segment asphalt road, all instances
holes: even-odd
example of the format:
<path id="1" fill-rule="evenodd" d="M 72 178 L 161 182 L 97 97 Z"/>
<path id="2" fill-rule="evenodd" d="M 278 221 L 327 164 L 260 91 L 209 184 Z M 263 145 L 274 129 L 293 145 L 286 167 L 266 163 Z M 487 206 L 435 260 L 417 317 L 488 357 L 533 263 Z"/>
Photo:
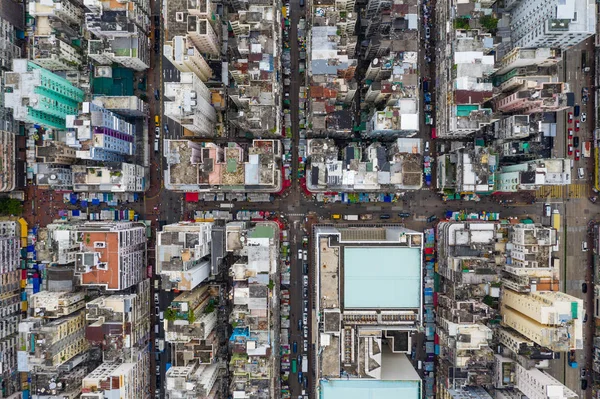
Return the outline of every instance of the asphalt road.
<path id="1" fill-rule="evenodd" d="M 580 368 L 576 369 L 567 366 L 567 356 L 552 362 L 549 372 L 583 398 L 592 399 L 591 380 L 585 393 L 581 389 L 581 368 L 592 369 L 593 357 L 594 313 L 593 274 L 591 250 L 587 252 L 582 252 L 582 242 L 587 240 L 589 248 L 593 248 L 592 242 L 587 235 L 587 225 L 590 220 L 600 220 L 600 207 L 585 198 L 572 198 L 567 191 L 564 198 L 546 200 L 561 210 L 563 217 L 563 230 L 560 234 L 562 262 L 561 269 L 561 287 L 566 293 L 583 299 L 588 319 L 584 327 L 584 350 L 577 351 L 577 358 Z M 580 105 L 582 113 L 586 113 L 587 117 L 586 121 L 581 123 L 580 132 L 574 132 L 574 136 L 580 136 L 580 143 L 592 140 L 595 123 L 593 80 L 593 72 L 584 72 L 581 67 L 582 53 L 587 52 L 587 65 L 594 72 L 594 40 L 591 38 L 567 51 L 558 67 L 558 76 L 569 84 L 570 91 L 574 93 L 576 104 Z M 579 161 L 575 161 L 573 156 L 568 155 L 567 148 L 572 141 L 568 139 L 567 128 L 574 128 L 574 123 L 568 124 L 568 113 L 574 111 L 570 109 L 557 113 L 557 135 L 552 156 L 573 158 L 572 179 L 574 183 L 584 183 L 593 184 L 590 177 L 594 167 L 593 158 L 585 158 L 581 156 Z M 584 105 L 582 101 L 582 90 L 585 86 L 590 89 L 589 102 Z M 577 168 L 585 168 L 585 179 L 578 179 Z M 587 283 L 587 295 L 582 292 L 582 283 Z M 581 151 L 583 143 L 578 147 Z"/>

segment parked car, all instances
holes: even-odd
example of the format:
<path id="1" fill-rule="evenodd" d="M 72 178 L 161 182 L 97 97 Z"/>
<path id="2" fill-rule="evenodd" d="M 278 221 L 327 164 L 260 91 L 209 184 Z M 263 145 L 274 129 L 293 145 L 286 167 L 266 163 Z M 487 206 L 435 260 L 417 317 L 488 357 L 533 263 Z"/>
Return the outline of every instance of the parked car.
<path id="1" fill-rule="evenodd" d="M 308 351 L 308 340 L 305 339 L 303 342 L 303 351 L 306 352 Z"/>
<path id="2" fill-rule="evenodd" d="M 425 153 L 428 153 L 430 149 L 430 143 L 427 141 L 425 144 Z"/>
<path id="3" fill-rule="evenodd" d="M 568 128 L 568 138 L 571 139 L 573 138 L 573 130 L 572 128 Z"/>
<path id="4" fill-rule="evenodd" d="M 585 122 L 587 118 L 587 114 L 585 112 L 581 114 L 581 122 Z"/>
<path id="5" fill-rule="evenodd" d="M 292 349 L 293 353 L 297 353 L 297 343 L 298 342 L 294 341 L 292 347 Z"/>
<path id="6" fill-rule="evenodd" d="M 304 287 L 308 287 L 308 276 L 304 275 L 303 278 L 303 285 Z"/>
<path id="7" fill-rule="evenodd" d="M 303 376 L 303 374 L 300 370 L 298 373 L 298 380 L 299 384 L 302 384 Z"/>
<path id="8" fill-rule="evenodd" d="M 308 311 L 308 300 L 304 300 L 303 303 L 304 308 L 304 312 L 307 313 Z"/>
<path id="9" fill-rule="evenodd" d="M 408 218 L 412 215 L 408 212 L 402 212 L 398 213 L 398 215 L 400 218 Z"/>
<path id="10" fill-rule="evenodd" d="M 304 313 L 303 316 L 303 323 L 305 326 L 305 328 L 308 322 L 308 317 L 307 313 Z"/>
<path id="11" fill-rule="evenodd" d="M 587 292 L 587 283 L 582 283 L 582 293 L 586 294 Z"/>
<path id="12" fill-rule="evenodd" d="M 573 114 L 574 113 L 570 112 L 568 114 L 568 123 L 572 123 L 573 121 Z"/>
<path id="13" fill-rule="evenodd" d="M 581 379 L 581 390 L 587 390 L 588 384 L 587 379 Z"/>
<path id="14" fill-rule="evenodd" d="M 305 263 L 303 265 L 303 274 L 307 275 L 308 273 L 308 265 L 309 264 Z"/>
<path id="15" fill-rule="evenodd" d="M 578 119 L 576 120 L 575 121 L 575 130 L 577 133 L 580 129 L 580 120 Z"/>
<path id="16" fill-rule="evenodd" d="M 575 150 L 575 161 L 579 161 L 580 159 L 580 150 L 576 149 L 578 150 Z"/>
<path id="17" fill-rule="evenodd" d="M 425 30 L 425 35 L 426 39 L 429 39 L 431 36 L 431 32 L 429 27 L 426 27 Z"/>
<path id="18" fill-rule="evenodd" d="M 584 316 L 583 321 L 581 322 L 586 323 L 588 318 L 587 316 L 587 313 L 585 313 Z"/>
<path id="19" fill-rule="evenodd" d="M 548 204 L 544 204 L 544 213 L 546 217 L 550 217 L 551 215 L 551 206 Z"/>
<path id="20" fill-rule="evenodd" d="M 160 100 L 160 91 L 157 89 L 154 90 L 154 95 L 156 100 Z"/>
<path id="21" fill-rule="evenodd" d="M 301 331 L 302 331 L 302 320 L 299 319 L 298 322 L 298 330 Z"/>
<path id="22" fill-rule="evenodd" d="M 388 214 L 382 214 L 378 217 L 380 217 L 380 219 L 390 219 L 390 215 Z"/>
<path id="23" fill-rule="evenodd" d="M 574 146 L 570 145 L 568 147 L 568 154 L 569 156 L 573 155 L 573 147 Z"/>
<path id="24" fill-rule="evenodd" d="M 582 252 L 587 252 L 588 250 L 588 246 L 587 241 L 583 241 L 582 244 Z"/>
<path id="25" fill-rule="evenodd" d="M 304 326 L 303 332 L 303 336 L 304 338 L 308 338 L 308 327 L 306 326 Z"/>
<path id="26" fill-rule="evenodd" d="M 578 148 L 580 143 L 580 141 L 579 136 L 575 136 L 573 139 L 573 144 L 574 148 Z"/>
<path id="27" fill-rule="evenodd" d="M 579 179 L 583 179 L 585 176 L 585 172 L 584 168 L 578 168 L 578 177 Z"/>
<path id="28" fill-rule="evenodd" d="M 579 117 L 580 115 L 580 107 L 579 105 L 575 105 L 574 108 L 574 115 L 575 117 Z M 572 121 L 573 120 L 569 121 L 572 122 Z"/>

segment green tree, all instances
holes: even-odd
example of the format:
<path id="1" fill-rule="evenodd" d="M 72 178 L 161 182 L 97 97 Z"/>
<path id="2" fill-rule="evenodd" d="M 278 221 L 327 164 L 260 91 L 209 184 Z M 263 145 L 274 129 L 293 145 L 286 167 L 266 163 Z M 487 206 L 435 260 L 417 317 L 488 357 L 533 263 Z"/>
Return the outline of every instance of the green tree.
<path id="1" fill-rule="evenodd" d="M 11 215 L 20 216 L 23 211 L 23 205 L 19 200 L 10 198 L 2 198 L 0 201 L 0 215 L 6 216 Z"/>
<path id="2" fill-rule="evenodd" d="M 479 20 L 480 25 L 489 31 L 494 31 L 497 29 L 498 19 L 491 16 L 483 15 Z"/>
<path id="3" fill-rule="evenodd" d="M 468 18 L 456 18 L 454 21 L 454 28 L 457 29 L 469 29 L 470 27 Z"/>

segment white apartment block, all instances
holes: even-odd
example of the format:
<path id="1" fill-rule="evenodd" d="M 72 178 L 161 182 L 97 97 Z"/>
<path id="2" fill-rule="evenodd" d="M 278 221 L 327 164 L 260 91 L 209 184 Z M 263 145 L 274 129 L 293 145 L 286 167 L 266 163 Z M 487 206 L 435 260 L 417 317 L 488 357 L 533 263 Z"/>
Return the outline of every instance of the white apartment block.
<path id="1" fill-rule="evenodd" d="M 165 100 L 172 100 L 164 102 L 164 116 L 168 117 L 178 122 L 183 127 L 191 131 L 200 136 L 213 136 L 215 132 L 214 128 L 214 124 L 216 120 L 216 113 L 214 108 L 211 103 L 211 92 L 197 75 L 191 72 L 182 72 L 180 78 L 180 82 L 165 82 L 164 93 Z"/>
<path id="2" fill-rule="evenodd" d="M 82 165 L 72 165 L 73 179 L 73 191 L 78 192 L 142 192 L 145 188 L 145 175 L 144 166 L 126 163 L 121 163 L 114 166 L 93 167 Z"/>
<path id="3" fill-rule="evenodd" d="M 77 6 L 69 0 L 55 0 L 51 1 L 41 0 L 30 0 L 28 3 L 28 12 L 31 16 L 36 17 L 36 32 L 46 33 L 46 31 L 50 31 L 51 25 L 50 19 L 56 19 L 64 22 L 68 24 L 72 24 L 81 25 L 83 17 L 83 11 L 81 7 Z"/>
<path id="4" fill-rule="evenodd" d="M 543 47 L 554 47 L 566 49 L 577 44 L 595 34 L 596 22 L 596 10 L 595 3 L 587 0 L 517 0 L 509 2 L 507 9 L 510 9 L 511 19 L 510 25 L 512 43 L 514 47 L 530 48 Z"/>
<path id="5" fill-rule="evenodd" d="M 524 48 L 516 47 L 502 57 L 497 64 L 498 68 L 496 72 L 497 75 L 502 75 L 516 68 L 532 66 L 545 67 L 551 66 L 556 64 L 562 59 L 562 55 L 560 51 L 554 48 L 547 47 L 533 48 Z"/>
<path id="6" fill-rule="evenodd" d="M 188 37 L 201 52 L 213 55 L 218 55 L 220 52 L 220 40 L 218 35 L 213 28 L 209 19 L 205 17 L 201 17 L 194 15 L 187 15 Z M 178 12 L 176 15 L 176 22 L 183 22 L 185 16 L 185 12 Z"/>
<path id="7" fill-rule="evenodd" d="M 81 399 L 127 398 L 145 399 L 149 399 L 151 394 L 154 396 L 150 389 L 151 365 L 148 352 L 144 352 L 139 354 L 134 361 L 125 363 L 111 362 L 105 362 L 85 377 L 82 382 L 82 392 Z"/>
<path id="8" fill-rule="evenodd" d="M 532 292 L 527 294 L 517 293 L 507 289 L 503 289 L 501 299 L 501 313 L 504 325 L 509 327 L 542 346 L 558 352 L 563 352 L 583 348 L 583 301 L 570 295 L 555 291 Z"/>
<path id="9" fill-rule="evenodd" d="M 529 399 L 571 399 L 578 398 L 578 395 L 547 373 L 536 368 L 527 369 L 517 363 L 515 366 L 515 373 L 516 387 Z"/>
<path id="10" fill-rule="evenodd" d="M 182 36 L 176 36 L 169 42 L 165 42 L 163 48 L 164 48 L 163 52 L 166 58 L 181 72 L 191 72 L 193 73 L 205 83 L 214 73 L 202 55 L 199 49 L 195 46 L 193 42 L 186 37 Z"/>
<path id="11" fill-rule="evenodd" d="M 161 275 L 175 285 L 178 290 L 189 291 L 193 289 L 209 277 L 211 270 L 211 262 L 206 256 L 210 255 L 212 222 L 191 223 L 181 222 L 180 223 L 163 226 L 163 231 L 157 232 L 156 253 L 156 273 Z"/>
<path id="12" fill-rule="evenodd" d="M 208 398 L 216 383 L 224 366 L 223 364 L 218 363 L 208 364 L 195 364 L 187 366 L 171 367 L 166 374 L 166 396 L 169 398 L 187 399 Z"/>

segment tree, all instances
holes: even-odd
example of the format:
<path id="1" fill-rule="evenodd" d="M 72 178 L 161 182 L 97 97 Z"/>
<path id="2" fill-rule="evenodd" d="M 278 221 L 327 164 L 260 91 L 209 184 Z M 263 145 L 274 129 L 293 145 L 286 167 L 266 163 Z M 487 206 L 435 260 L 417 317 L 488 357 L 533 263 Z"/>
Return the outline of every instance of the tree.
<path id="1" fill-rule="evenodd" d="M 480 25 L 490 32 L 497 30 L 498 19 L 491 16 L 484 15 L 479 20 Z"/>
<path id="2" fill-rule="evenodd" d="M 0 201 L 0 214 L 5 216 L 12 215 L 19 216 L 23 213 L 23 208 L 22 204 L 19 200 L 10 198 L 2 198 Z"/>
<path id="3" fill-rule="evenodd" d="M 468 18 L 456 18 L 454 21 L 454 28 L 457 29 L 469 29 L 470 27 Z"/>

